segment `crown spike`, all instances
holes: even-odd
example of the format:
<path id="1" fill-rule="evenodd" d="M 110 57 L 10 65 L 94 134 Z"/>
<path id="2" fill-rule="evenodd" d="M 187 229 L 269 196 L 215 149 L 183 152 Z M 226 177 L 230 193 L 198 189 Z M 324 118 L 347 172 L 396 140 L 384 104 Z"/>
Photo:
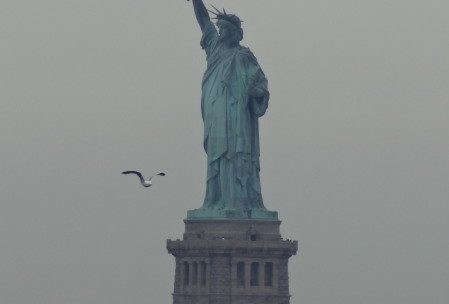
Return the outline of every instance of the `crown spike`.
<path id="1" fill-rule="evenodd" d="M 224 7 L 223 10 L 224 15 L 228 15 L 227 14 Z"/>
<path id="2" fill-rule="evenodd" d="M 214 5 L 210 4 L 218 13 L 218 14 L 222 14 L 223 13 L 219 11 Z"/>
<path id="3" fill-rule="evenodd" d="M 211 10 L 207 9 L 208 13 L 209 11 L 210 13 L 215 15 L 215 16 L 219 15 L 217 13 Z"/>

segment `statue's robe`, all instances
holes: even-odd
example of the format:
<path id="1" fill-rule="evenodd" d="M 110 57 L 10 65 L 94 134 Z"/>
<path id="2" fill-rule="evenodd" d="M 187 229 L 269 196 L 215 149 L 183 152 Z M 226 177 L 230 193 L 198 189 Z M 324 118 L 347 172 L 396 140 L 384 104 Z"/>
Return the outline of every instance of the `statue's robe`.
<path id="1" fill-rule="evenodd" d="M 207 67 L 202 83 L 202 94 L 201 107 L 204 124 L 204 148 L 207 154 L 207 185 L 204 203 L 202 208 L 224 210 L 242 210 L 265 209 L 262 199 L 259 173 L 260 169 L 259 160 L 260 151 L 259 146 L 259 139 L 258 118 L 264 114 L 268 106 L 269 94 L 266 78 L 255 57 L 248 48 L 240 46 L 230 49 L 226 49 L 220 40 L 215 26 L 210 22 L 204 28 L 200 46 L 206 51 Z"/>

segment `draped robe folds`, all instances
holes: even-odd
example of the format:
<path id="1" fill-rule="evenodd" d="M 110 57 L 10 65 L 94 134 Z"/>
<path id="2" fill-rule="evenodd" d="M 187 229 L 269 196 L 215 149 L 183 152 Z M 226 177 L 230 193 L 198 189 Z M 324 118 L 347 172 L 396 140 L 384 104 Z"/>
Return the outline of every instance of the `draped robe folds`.
<path id="1" fill-rule="evenodd" d="M 204 126 L 204 148 L 207 154 L 207 185 L 203 209 L 228 210 L 265 210 L 262 199 L 259 173 L 260 169 L 259 160 L 260 151 L 259 144 L 258 118 L 264 114 L 268 106 L 269 94 L 267 86 L 267 80 L 255 57 L 248 48 L 237 46 L 227 50 L 219 39 L 217 31 L 212 23 L 208 23 L 204 29 L 201 44 L 206 53 L 207 61 L 207 69 L 203 78 L 201 107 Z"/>

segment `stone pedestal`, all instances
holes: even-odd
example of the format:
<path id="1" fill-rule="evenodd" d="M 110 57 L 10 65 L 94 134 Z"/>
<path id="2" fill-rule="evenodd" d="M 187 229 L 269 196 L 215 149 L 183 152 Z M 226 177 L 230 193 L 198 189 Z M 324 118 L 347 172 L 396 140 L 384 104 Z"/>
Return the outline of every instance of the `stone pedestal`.
<path id="1" fill-rule="evenodd" d="M 290 303 L 288 268 L 288 259 L 297 253 L 298 247 L 297 241 L 283 240 L 279 231 L 280 221 L 254 220 L 230 220 L 226 219 L 214 220 L 189 220 L 185 221 L 185 232 L 182 240 L 167 240 L 167 250 L 176 258 L 176 265 L 173 298 L 173 304 L 286 304 Z"/>

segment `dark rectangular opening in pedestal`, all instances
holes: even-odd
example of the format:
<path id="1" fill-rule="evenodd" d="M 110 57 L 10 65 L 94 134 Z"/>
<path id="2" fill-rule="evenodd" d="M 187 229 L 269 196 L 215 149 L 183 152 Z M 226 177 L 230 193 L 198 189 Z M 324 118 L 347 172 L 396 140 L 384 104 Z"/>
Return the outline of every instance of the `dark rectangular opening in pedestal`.
<path id="1" fill-rule="evenodd" d="M 237 286 L 240 287 L 244 287 L 245 285 L 245 263 L 243 262 L 238 262 L 237 267 Z"/>
<path id="2" fill-rule="evenodd" d="M 265 280 L 264 285 L 267 286 L 271 286 L 274 284 L 272 283 L 273 277 L 273 263 L 269 262 L 266 262 L 264 268 L 265 266 L 264 272 L 265 276 Z"/>
<path id="3" fill-rule="evenodd" d="M 253 262 L 252 264 L 251 262 L 250 273 L 250 286 L 259 286 L 259 263 L 257 262 Z"/>

